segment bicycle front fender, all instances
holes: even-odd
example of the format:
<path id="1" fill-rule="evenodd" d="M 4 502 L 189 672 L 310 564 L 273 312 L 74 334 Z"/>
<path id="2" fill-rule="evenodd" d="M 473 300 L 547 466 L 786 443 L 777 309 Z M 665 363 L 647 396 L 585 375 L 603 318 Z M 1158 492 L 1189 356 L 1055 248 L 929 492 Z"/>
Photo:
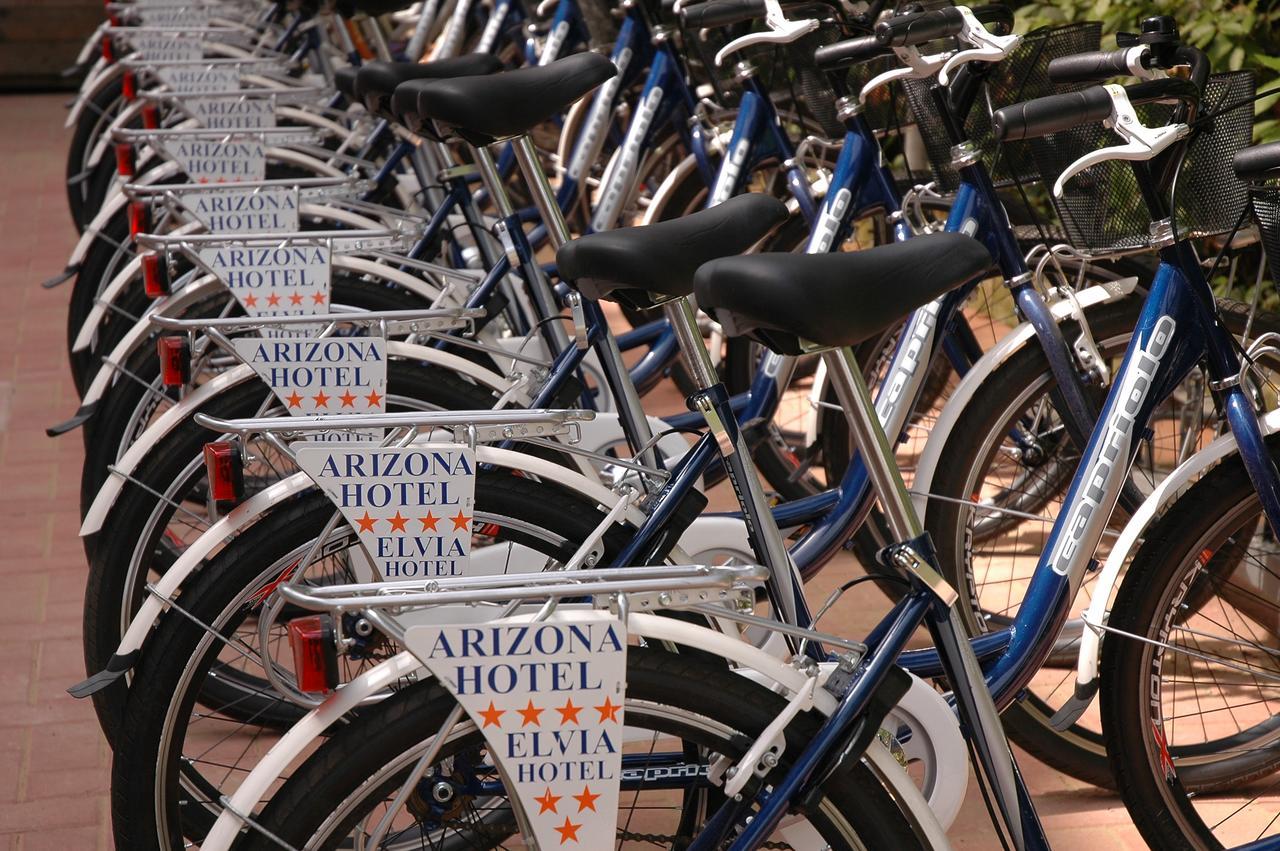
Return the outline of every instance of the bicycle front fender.
<path id="1" fill-rule="evenodd" d="M 929 435 L 918 465 L 912 488 L 915 509 L 921 517 L 925 516 L 927 497 L 933 478 L 942 462 L 942 451 L 962 412 L 972 399 L 980 385 L 999 367 L 1026 345 L 1039 345 L 1034 329 L 1024 321 L 1008 333 L 980 358 L 966 374 L 944 405 L 936 423 Z M 1078 292 L 1075 300 L 1082 309 L 1127 297 L 1136 288 L 1138 280 L 1135 276 L 1119 280 L 1092 285 Z M 1061 299 L 1049 308 L 1055 322 L 1060 323 L 1073 317 L 1075 305 L 1070 299 Z"/>
<path id="2" fill-rule="evenodd" d="M 1114 544 L 1097 578 L 1091 587 L 1089 604 L 1083 617 L 1085 623 L 1078 653 L 1076 682 L 1073 696 L 1054 715 L 1052 722 L 1056 729 L 1064 729 L 1072 724 L 1088 709 L 1097 693 L 1102 625 L 1106 624 L 1110 602 L 1117 590 L 1121 572 L 1142 540 L 1148 526 L 1206 471 L 1230 456 L 1238 454 L 1238 446 L 1234 435 L 1229 432 L 1214 440 L 1181 464 L 1156 487 L 1129 520 Z M 1280 430 L 1280 408 L 1260 417 L 1259 426 L 1264 437 Z"/>

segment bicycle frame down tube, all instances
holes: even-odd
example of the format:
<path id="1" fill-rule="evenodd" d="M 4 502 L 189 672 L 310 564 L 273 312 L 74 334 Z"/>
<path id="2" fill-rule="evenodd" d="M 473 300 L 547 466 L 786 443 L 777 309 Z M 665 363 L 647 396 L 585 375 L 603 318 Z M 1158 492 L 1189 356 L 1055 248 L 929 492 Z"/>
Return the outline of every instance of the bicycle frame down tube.
<path id="1" fill-rule="evenodd" d="M 1208 288 L 1197 268 L 1169 262 L 1180 259 L 1178 247 L 1162 252 L 1162 260 L 1132 339 L 1087 446 L 1014 623 L 1008 648 L 987 673 L 988 683 L 998 706 L 1006 705 L 1030 679 L 1053 644 L 1108 521 L 1156 405 L 1169 396 L 1207 350 L 1211 353 L 1208 370 L 1213 381 L 1234 375 L 1239 366 L 1226 341 L 1214 337 L 1221 330 L 1207 314 L 1193 287 Z M 1241 442 L 1241 453 L 1265 451 L 1260 438 L 1250 443 L 1244 421 L 1253 418 L 1252 408 L 1239 410 L 1248 400 L 1239 397 L 1227 407 L 1231 426 L 1244 428 L 1247 438 Z M 1271 467 L 1269 492 L 1275 494 L 1275 467 Z M 1192 281 L 1182 272 L 1186 267 L 1194 270 Z M 1280 516 L 1267 511 L 1273 525 Z M 1251 429 L 1257 433 L 1256 418 Z"/>

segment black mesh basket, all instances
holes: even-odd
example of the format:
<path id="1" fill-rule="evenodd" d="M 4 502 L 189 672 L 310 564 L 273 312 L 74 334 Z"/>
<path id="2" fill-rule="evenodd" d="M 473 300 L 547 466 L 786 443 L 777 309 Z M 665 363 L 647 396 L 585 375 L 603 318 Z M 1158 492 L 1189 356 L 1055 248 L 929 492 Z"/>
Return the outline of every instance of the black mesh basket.
<path id="1" fill-rule="evenodd" d="M 1280 185 L 1273 185 L 1268 186 L 1256 185 L 1250 188 L 1249 193 L 1253 215 L 1258 226 L 1262 243 L 1266 256 L 1272 279 L 1276 287 L 1280 290 Z"/>
<path id="2" fill-rule="evenodd" d="M 1246 188 L 1233 174 L 1231 164 L 1234 153 L 1251 141 L 1253 112 L 1248 102 L 1243 107 L 1227 111 L 1199 130 L 1190 144 L 1176 183 L 1174 225 L 1180 238 L 1206 236 L 1230 231 L 1242 215 L 1247 198 Z M 1076 248 L 1097 253 L 1143 249 L 1150 245 L 1150 214 L 1140 195 L 1131 165 L 1117 160 L 1098 164 L 1078 174 L 1066 184 L 1063 199 L 1052 199 L 1068 241 Z M 1087 151 L 1122 143 L 1119 137 L 1099 124 L 1093 123 L 1026 143 L 1039 174 L 1050 182 Z M 1200 109 L 1201 116 L 1225 104 L 1245 102 L 1254 96 L 1256 83 L 1252 72 L 1242 71 L 1212 75 L 1208 81 Z M 1173 106 L 1149 105 L 1136 109 L 1144 126 L 1159 126 L 1169 122 Z"/>
<path id="3" fill-rule="evenodd" d="M 1081 22 L 1062 26 L 1041 28 L 1026 35 L 1010 55 L 992 69 L 965 123 L 967 137 L 977 146 L 997 183 L 1010 183 L 1014 177 L 1022 181 L 1041 179 L 1030 156 L 1020 145 L 997 146 L 991 138 L 990 117 L 994 110 L 1007 105 L 1047 95 L 1080 89 L 1083 85 L 1065 85 L 1050 83 L 1047 73 L 1048 64 L 1054 58 L 1096 50 L 1100 48 L 1101 26 L 1098 22 Z M 935 107 L 930 91 L 933 80 L 910 80 L 904 88 L 928 155 L 935 180 L 941 190 L 952 191 L 958 186 L 958 175 L 951 165 L 951 143 Z"/>

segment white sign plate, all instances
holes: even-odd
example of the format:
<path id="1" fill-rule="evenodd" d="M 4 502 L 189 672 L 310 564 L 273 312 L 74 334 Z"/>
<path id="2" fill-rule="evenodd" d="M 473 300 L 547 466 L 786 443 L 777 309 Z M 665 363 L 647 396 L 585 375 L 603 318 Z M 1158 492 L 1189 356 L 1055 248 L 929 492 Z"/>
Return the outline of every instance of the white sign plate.
<path id="1" fill-rule="evenodd" d="M 252 367 L 293 415 L 307 415 L 384 413 L 386 408 L 387 363 L 385 338 L 371 337 L 340 337 L 271 339 L 256 337 L 237 338 L 231 341 L 238 355 Z"/>
<path id="2" fill-rule="evenodd" d="M 212 129 L 252 129 L 273 128 L 277 125 L 274 99 L 269 97 L 246 97 L 238 95 L 225 96 L 184 97 L 181 107 L 202 126 Z"/>
<path id="3" fill-rule="evenodd" d="M 188 139 L 173 137 L 160 139 L 158 143 L 169 158 L 176 162 L 193 183 L 229 183 L 265 180 L 266 153 L 264 145 L 255 139 L 222 141 L 213 139 Z"/>
<path id="4" fill-rule="evenodd" d="M 296 462 L 337 506 L 356 533 L 379 574 L 385 581 L 467 575 L 472 539 L 471 526 L 474 513 L 475 451 L 463 444 L 443 443 L 396 447 L 295 444 Z"/>
<path id="5" fill-rule="evenodd" d="M 158 63 L 171 62 L 191 62 L 203 58 L 203 46 L 201 40 L 191 37 L 163 35 L 156 33 L 139 33 L 125 37 L 130 48 L 140 54 L 145 61 Z"/>
<path id="6" fill-rule="evenodd" d="M 211 247 L 202 248 L 197 251 L 200 262 L 231 290 L 249 316 L 300 316 L 329 311 L 331 251 L 326 245 L 304 245 Z M 315 332 L 313 327 L 298 326 L 291 330 L 263 329 L 266 336 L 297 336 Z"/>
<path id="7" fill-rule="evenodd" d="M 180 204 L 212 233 L 221 234 L 271 233 L 288 233 L 300 230 L 298 213 L 299 193 L 297 187 L 261 187 L 254 189 L 226 189 L 177 193 Z"/>
<path id="8" fill-rule="evenodd" d="M 180 65 L 161 65 L 154 69 L 157 76 L 174 94 L 196 94 L 212 92 L 225 92 L 240 88 L 240 69 L 234 66 Z"/>
<path id="9" fill-rule="evenodd" d="M 407 631 L 406 645 L 458 700 L 485 737 L 491 759 L 497 759 L 519 800 L 541 849 L 605 849 L 615 847 L 620 784 L 627 639 L 624 624 L 608 612 L 576 611 L 557 615 L 543 623 L 501 621 L 482 625 L 414 626 Z"/>

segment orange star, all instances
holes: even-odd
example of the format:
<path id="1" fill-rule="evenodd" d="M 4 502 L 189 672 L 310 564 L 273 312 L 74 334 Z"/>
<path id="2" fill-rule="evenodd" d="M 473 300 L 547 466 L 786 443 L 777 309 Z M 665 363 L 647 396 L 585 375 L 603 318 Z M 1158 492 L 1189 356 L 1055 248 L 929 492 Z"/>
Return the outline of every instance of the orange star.
<path id="1" fill-rule="evenodd" d="M 557 807 L 558 801 L 562 799 L 562 796 L 554 796 L 547 786 L 543 796 L 533 799 L 540 805 L 539 815 L 548 811 L 558 814 Z"/>
<path id="2" fill-rule="evenodd" d="M 561 715 L 561 724 L 573 723 L 577 724 L 581 723 L 578 718 L 578 715 L 581 711 L 582 707 L 573 706 L 571 699 L 567 699 L 566 703 L 563 707 L 555 708 Z"/>
<path id="3" fill-rule="evenodd" d="M 298 394 L 295 391 L 285 398 L 291 408 L 296 407 L 300 407 L 303 397 Z"/>
<path id="4" fill-rule="evenodd" d="M 198 183 L 203 184 L 208 184 L 210 180 L 206 177 L 202 177 L 198 179 Z"/>
<path id="5" fill-rule="evenodd" d="M 301 305 L 303 301 L 303 298 L 301 294 L 294 293 L 289 296 L 290 301 L 292 305 Z"/>
<path id="6" fill-rule="evenodd" d="M 600 714 L 600 722 L 617 720 L 616 714 L 623 706 L 612 704 L 610 698 L 606 697 L 604 704 L 594 707 L 596 711 Z"/>
<path id="7" fill-rule="evenodd" d="M 545 710 L 534 707 L 531 700 L 529 700 L 525 709 L 520 709 L 516 710 L 523 718 L 521 726 L 522 727 L 532 724 L 536 726 L 540 726 L 539 715 Z"/>
<path id="8" fill-rule="evenodd" d="M 383 397 L 376 392 L 376 390 L 363 397 L 367 400 L 368 407 L 376 407 L 380 404 Z"/>
<path id="9" fill-rule="evenodd" d="M 354 402 L 357 397 L 353 395 L 347 389 L 339 398 L 342 403 L 342 407 L 354 407 Z"/>
<path id="10" fill-rule="evenodd" d="M 329 401 L 331 397 L 328 396 L 322 391 L 312 397 L 315 401 L 316 407 L 327 407 Z"/>
<path id="11" fill-rule="evenodd" d="M 479 712 L 484 721 L 482 728 L 486 728 L 489 726 L 501 726 L 500 717 L 505 714 L 505 710 L 496 709 L 492 699 L 488 708 Z"/>
<path id="12" fill-rule="evenodd" d="M 579 804 L 578 812 L 582 812 L 587 809 L 596 811 L 595 801 L 602 795 L 591 793 L 589 787 L 584 785 L 584 789 L 581 794 L 572 796 Z"/>
<path id="13" fill-rule="evenodd" d="M 554 829 L 561 834 L 561 843 L 562 845 L 568 841 L 578 842 L 577 832 L 583 825 L 572 823 L 567 816 L 563 825 Z"/>
<path id="14" fill-rule="evenodd" d="M 312 295 L 313 302 L 318 305 L 322 304 L 326 301 L 326 297 L 323 293 L 319 293 L 319 292 Z"/>
<path id="15" fill-rule="evenodd" d="M 388 518 L 388 522 L 390 523 L 392 532 L 398 531 L 402 532 L 406 531 L 405 526 L 409 518 L 402 517 L 397 509 L 396 515 L 391 518 Z"/>
<path id="16" fill-rule="evenodd" d="M 376 518 L 372 518 L 366 510 L 363 517 L 356 520 L 357 523 L 360 527 L 361 531 L 370 532 L 374 532 L 374 525 L 377 521 Z"/>
<path id="17" fill-rule="evenodd" d="M 258 300 L 256 296 L 251 294 L 244 297 L 243 302 L 246 307 L 252 308 L 256 306 Z"/>
<path id="18" fill-rule="evenodd" d="M 267 297 L 267 304 L 274 307 L 279 305 L 280 299 L 278 295 L 273 293 Z"/>
<path id="19" fill-rule="evenodd" d="M 460 509 L 456 516 L 450 518 L 454 524 L 454 531 L 459 530 L 467 530 L 470 524 L 471 518 L 465 516 Z"/>
<path id="20" fill-rule="evenodd" d="M 422 531 L 437 531 L 438 518 L 436 518 L 432 512 L 429 512 L 427 516 L 418 518 L 419 521 L 422 525 Z"/>

